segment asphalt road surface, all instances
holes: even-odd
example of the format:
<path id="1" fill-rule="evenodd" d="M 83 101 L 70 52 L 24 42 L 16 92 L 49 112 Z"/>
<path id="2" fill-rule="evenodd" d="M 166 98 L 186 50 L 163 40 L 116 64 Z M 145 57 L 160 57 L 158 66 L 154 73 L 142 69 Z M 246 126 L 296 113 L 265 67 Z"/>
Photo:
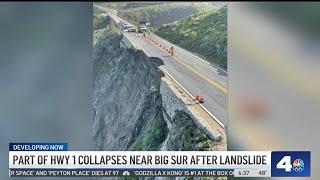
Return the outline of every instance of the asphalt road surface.
<path id="1" fill-rule="evenodd" d="M 203 59 L 196 55 L 165 40 L 154 34 L 150 34 L 151 38 L 169 49 L 172 45 L 174 48 L 174 55 L 172 56 L 149 40 L 143 37 L 142 33 L 131 33 L 125 32 L 126 36 L 135 43 L 139 45 L 143 50 L 153 57 L 157 57 L 163 60 L 164 64 L 162 67 L 173 76 L 173 78 L 177 81 L 190 93 L 194 96 L 199 95 L 203 96 L 205 101 L 202 105 L 212 114 L 227 128 L 227 72 L 219 68 L 212 65 Z M 122 19 L 117 16 L 115 12 L 95 4 L 95 6 L 106 11 L 117 23 Z"/>
<path id="2" fill-rule="evenodd" d="M 143 38 L 142 34 L 136 33 L 126 33 L 127 36 L 133 41 L 141 46 L 150 56 L 154 57 L 158 57 L 163 60 L 164 64 L 162 67 L 167 71 L 190 93 L 194 96 L 198 95 L 202 95 L 205 101 L 202 105 L 206 108 L 226 127 L 227 125 L 227 74 L 225 71 L 213 66 L 206 61 L 195 55 L 151 33 L 151 38 L 168 48 L 174 45 L 174 56 L 172 56 L 149 40 L 145 38 Z"/>

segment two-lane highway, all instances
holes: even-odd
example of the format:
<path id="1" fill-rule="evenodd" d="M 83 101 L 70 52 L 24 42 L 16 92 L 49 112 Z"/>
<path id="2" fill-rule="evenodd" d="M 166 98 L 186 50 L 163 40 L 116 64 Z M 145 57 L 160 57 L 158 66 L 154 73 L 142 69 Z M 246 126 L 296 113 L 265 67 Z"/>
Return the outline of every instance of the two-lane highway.
<path id="1" fill-rule="evenodd" d="M 152 34 L 152 38 L 158 42 L 159 42 L 167 47 L 175 46 L 174 47 L 175 52 L 175 56 L 176 56 L 182 59 L 187 63 L 191 65 L 191 66 L 211 79 L 212 79 L 218 83 L 222 86 L 226 88 L 227 86 L 227 72 L 224 70 L 220 68 L 216 67 L 198 56 L 176 45 L 174 45 L 168 41 L 154 34 Z M 216 72 L 214 74 L 212 70 Z M 198 61 L 203 61 L 199 63 Z"/>
<path id="2" fill-rule="evenodd" d="M 179 84 L 193 96 L 202 95 L 205 101 L 202 105 L 226 128 L 227 124 L 227 73 L 223 70 L 212 65 L 206 61 L 192 53 L 169 42 L 153 34 L 150 35 L 153 40 L 168 48 L 174 45 L 174 55 L 172 56 L 157 45 L 147 39 L 140 33 L 130 33 L 124 32 L 125 36 L 127 37 L 136 44 L 146 53 L 153 57 L 157 57 L 163 60 L 164 64 L 162 68 L 166 70 Z M 122 19 L 115 14 L 117 13 L 98 5 L 94 5 L 97 7 L 108 12 L 108 13 L 116 23 L 119 23 Z"/>
<path id="3" fill-rule="evenodd" d="M 190 93 L 194 96 L 198 95 L 202 95 L 206 101 L 202 105 L 207 109 L 226 127 L 227 125 L 227 78 L 226 73 L 219 69 L 211 65 L 206 61 L 187 51 L 168 42 L 153 34 L 151 34 L 151 38 L 161 44 L 169 48 L 173 45 L 175 49 L 174 52 L 175 52 L 173 57 L 157 45 L 142 36 L 142 34 L 136 33 L 126 33 L 127 37 L 128 37 L 142 48 L 146 52 L 153 57 L 158 57 L 163 60 L 164 64 L 162 67 L 167 71 Z"/>

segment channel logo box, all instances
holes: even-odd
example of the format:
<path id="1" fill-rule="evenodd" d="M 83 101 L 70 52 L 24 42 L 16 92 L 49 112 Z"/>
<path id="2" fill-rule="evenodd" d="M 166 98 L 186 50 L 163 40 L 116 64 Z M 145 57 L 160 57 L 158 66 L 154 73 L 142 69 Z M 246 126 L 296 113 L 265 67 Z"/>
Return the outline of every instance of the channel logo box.
<path id="1" fill-rule="evenodd" d="M 309 151 L 275 151 L 271 153 L 271 176 L 274 177 L 310 177 L 311 175 L 311 152 Z"/>

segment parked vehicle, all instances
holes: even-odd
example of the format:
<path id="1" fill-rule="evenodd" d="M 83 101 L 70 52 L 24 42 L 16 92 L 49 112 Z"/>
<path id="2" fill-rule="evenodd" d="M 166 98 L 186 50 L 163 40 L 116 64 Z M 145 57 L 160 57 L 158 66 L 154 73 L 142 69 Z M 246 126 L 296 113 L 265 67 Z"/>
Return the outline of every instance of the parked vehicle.
<path id="1" fill-rule="evenodd" d="M 122 24 L 120 28 L 123 30 L 125 30 L 129 28 L 130 26 L 128 24 L 124 23 L 125 24 Z"/>
<path id="2" fill-rule="evenodd" d="M 128 28 L 128 32 L 136 32 L 136 28 L 133 26 L 129 26 Z"/>
<path id="3" fill-rule="evenodd" d="M 139 32 L 144 33 L 142 32 L 147 32 L 147 27 L 145 26 L 140 26 L 139 31 Z"/>

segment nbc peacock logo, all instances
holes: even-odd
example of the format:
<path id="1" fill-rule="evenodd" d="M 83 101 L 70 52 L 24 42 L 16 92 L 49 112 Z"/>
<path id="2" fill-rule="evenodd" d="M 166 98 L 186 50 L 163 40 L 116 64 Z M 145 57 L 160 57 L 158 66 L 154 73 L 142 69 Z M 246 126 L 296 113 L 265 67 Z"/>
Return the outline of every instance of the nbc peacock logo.
<path id="1" fill-rule="evenodd" d="M 304 169 L 304 163 L 302 159 L 295 159 L 293 162 L 293 170 L 296 172 L 302 172 Z"/>

